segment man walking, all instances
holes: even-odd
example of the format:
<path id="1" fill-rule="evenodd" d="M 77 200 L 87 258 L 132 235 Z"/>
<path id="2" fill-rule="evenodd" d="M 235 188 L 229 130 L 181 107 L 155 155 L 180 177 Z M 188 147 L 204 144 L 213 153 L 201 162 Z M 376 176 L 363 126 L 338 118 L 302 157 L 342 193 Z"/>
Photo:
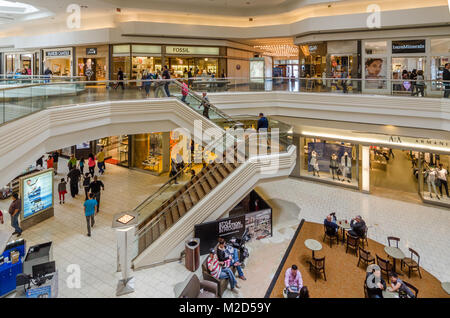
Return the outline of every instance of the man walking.
<path id="1" fill-rule="evenodd" d="M 19 225 L 19 218 L 21 210 L 21 201 L 18 197 L 18 193 L 13 193 L 12 198 L 13 196 L 13 200 L 9 208 L 9 213 L 11 217 L 11 225 L 15 230 L 12 235 L 17 234 L 18 238 L 22 234 L 22 230 Z"/>
<path id="2" fill-rule="evenodd" d="M 90 184 L 89 189 L 91 193 L 95 199 L 97 203 L 97 213 L 99 212 L 100 200 L 101 192 L 102 188 L 104 192 L 104 186 L 103 182 L 98 180 L 97 176 L 94 176 L 94 181 Z"/>
<path id="3" fill-rule="evenodd" d="M 164 67 L 164 70 L 162 74 L 162 78 L 165 80 L 164 85 L 164 89 L 167 95 L 167 97 L 170 97 L 169 84 L 170 77 L 170 73 L 166 64 Z"/>
<path id="4" fill-rule="evenodd" d="M 70 190 L 72 198 L 74 198 L 78 193 L 79 192 L 78 185 L 81 175 L 81 173 L 79 169 L 75 167 L 71 167 L 73 168 L 71 169 L 67 176 L 70 180 Z"/>
<path id="5" fill-rule="evenodd" d="M 91 227 L 93 227 L 95 222 L 94 218 L 95 214 L 95 207 L 99 205 L 98 204 L 96 200 L 94 198 L 94 194 L 91 193 L 89 196 L 90 199 L 85 201 L 84 204 L 84 208 L 86 219 L 87 225 L 87 229 L 88 231 L 87 236 L 91 237 Z"/>
<path id="6" fill-rule="evenodd" d="M 120 86 L 119 85 L 123 88 L 121 89 L 124 90 L 124 74 L 120 67 L 117 74 L 118 81 L 118 85 L 116 86 Z"/>
<path id="7" fill-rule="evenodd" d="M 99 173 L 103 175 L 104 174 L 105 166 L 104 159 L 105 161 L 105 156 L 103 146 L 98 153 L 96 157 L 97 161 L 97 165 L 99 169 Z"/>
<path id="8" fill-rule="evenodd" d="M 444 98 L 449 98 L 450 94 L 450 63 L 446 63 L 444 68 L 443 73 L 444 87 L 445 91 L 444 92 Z"/>
<path id="9" fill-rule="evenodd" d="M 53 166 L 55 175 L 56 175 L 59 173 L 57 172 L 58 168 L 59 154 L 56 150 L 52 155 L 53 159 Z"/>

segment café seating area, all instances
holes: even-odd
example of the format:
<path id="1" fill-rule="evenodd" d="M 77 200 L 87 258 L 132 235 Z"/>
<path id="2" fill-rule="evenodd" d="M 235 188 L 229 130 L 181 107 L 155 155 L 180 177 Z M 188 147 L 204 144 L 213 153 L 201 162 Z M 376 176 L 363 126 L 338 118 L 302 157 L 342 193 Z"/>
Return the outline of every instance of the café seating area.
<path id="1" fill-rule="evenodd" d="M 382 271 L 382 276 L 389 287 L 387 273 L 395 269 L 399 276 L 419 298 L 446 298 L 450 297 L 443 289 L 440 282 L 433 276 L 421 267 L 419 253 L 411 248 L 404 254 L 397 246 L 399 241 L 386 239 L 384 245 L 370 239 L 365 235 L 364 239 L 351 237 L 347 232 L 340 229 L 338 238 L 324 235 L 324 224 L 304 222 L 297 236 L 293 238 L 292 247 L 285 257 L 279 272 L 270 292 L 270 298 L 283 298 L 284 280 L 284 272 L 295 263 L 302 274 L 303 284 L 309 287 L 310 298 L 364 298 L 366 293 L 365 283 L 367 266 L 379 266 Z"/>

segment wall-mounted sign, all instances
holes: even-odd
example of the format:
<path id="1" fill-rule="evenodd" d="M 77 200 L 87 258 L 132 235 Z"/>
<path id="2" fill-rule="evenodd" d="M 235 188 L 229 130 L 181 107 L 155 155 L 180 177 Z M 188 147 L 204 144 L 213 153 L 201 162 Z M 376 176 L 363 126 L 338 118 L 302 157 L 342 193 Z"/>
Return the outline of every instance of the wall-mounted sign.
<path id="1" fill-rule="evenodd" d="M 318 48 L 318 46 L 316 45 L 309 45 L 309 52 L 312 53 L 316 52 Z"/>
<path id="2" fill-rule="evenodd" d="M 86 48 L 86 55 L 97 55 L 97 48 Z"/>
<path id="3" fill-rule="evenodd" d="M 45 54 L 46 57 L 60 57 L 71 56 L 71 50 L 61 50 L 59 51 L 46 51 Z"/>
<path id="4" fill-rule="evenodd" d="M 166 54 L 172 54 L 193 55 L 219 55 L 219 48 L 217 47 L 197 47 L 177 46 L 166 46 Z"/>
<path id="5" fill-rule="evenodd" d="M 405 40 L 403 41 L 392 41 L 392 52 L 393 54 L 404 53 L 425 53 L 426 49 L 426 41 L 424 40 Z"/>

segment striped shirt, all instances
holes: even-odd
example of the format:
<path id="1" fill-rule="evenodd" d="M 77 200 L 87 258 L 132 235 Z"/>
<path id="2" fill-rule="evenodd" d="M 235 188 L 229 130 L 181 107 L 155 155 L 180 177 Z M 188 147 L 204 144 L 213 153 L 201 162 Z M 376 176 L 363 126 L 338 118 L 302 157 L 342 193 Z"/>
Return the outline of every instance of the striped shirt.
<path id="1" fill-rule="evenodd" d="M 217 255 L 214 255 L 214 257 L 212 259 L 209 255 L 207 262 L 208 270 L 209 270 L 211 275 L 216 278 L 219 279 L 219 278 L 221 271 L 221 267 L 218 260 Z"/>

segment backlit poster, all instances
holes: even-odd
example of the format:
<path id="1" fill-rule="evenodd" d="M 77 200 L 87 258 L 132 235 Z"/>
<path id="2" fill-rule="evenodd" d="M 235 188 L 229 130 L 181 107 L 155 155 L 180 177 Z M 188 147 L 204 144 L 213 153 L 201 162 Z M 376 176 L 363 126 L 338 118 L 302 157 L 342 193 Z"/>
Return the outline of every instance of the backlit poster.
<path id="1" fill-rule="evenodd" d="M 387 62 L 385 58 L 366 58 L 365 63 L 365 89 L 386 89 L 387 67 Z"/>
<path id="2" fill-rule="evenodd" d="M 21 178 L 21 189 L 22 197 L 21 195 L 22 203 L 23 219 L 25 219 L 53 207 L 53 168 L 42 172 Z"/>

